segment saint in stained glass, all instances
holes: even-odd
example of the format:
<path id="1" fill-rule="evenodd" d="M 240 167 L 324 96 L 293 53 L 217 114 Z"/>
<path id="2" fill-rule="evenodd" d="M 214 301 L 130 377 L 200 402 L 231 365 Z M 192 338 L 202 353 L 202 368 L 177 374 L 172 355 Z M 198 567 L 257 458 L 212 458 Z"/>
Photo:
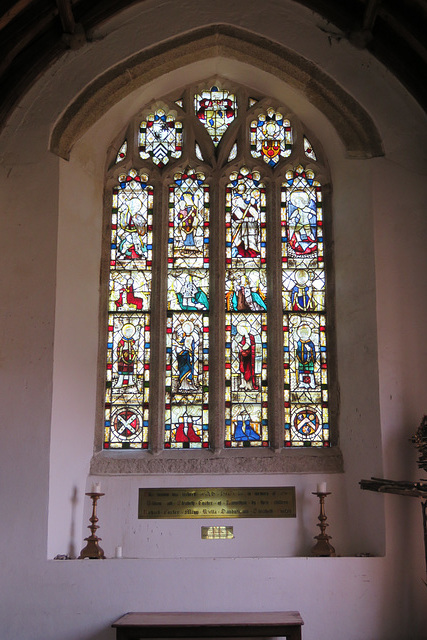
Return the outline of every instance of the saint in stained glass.
<path id="1" fill-rule="evenodd" d="M 233 268 L 258 268 L 266 263 L 266 241 L 265 237 L 266 229 L 265 217 L 266 203 L 265 187 L 260 180 L 260 175 L 257 171 L 251 172 L 246 168 L 242 168 L 239 172 L 235 172 L 230 175 L 230 182 L 226 188 L 226 265 Z"/>
<path id="2" fill-rule="evenodd" d="M 188 170 L 175 174 L 173 183 L 169 189 L 168 298 L 167 341 L 166 404 L 165 415 L 165 448 L 204 448 L 209 446 L 208 417 L 208 402 L 209 306 L 209 190 L 203 174 Z"/>
<path id="3" fill-rule="evenodd" d="M 283 269 L 283 308 L 287 311 L 322 311 L 325 307 L 325 277 L 323 269 Z"/>
<path id="4" fill-rule="evenodd" d="M 157 165 L 161 167 L 167 164 L 170 158 L 179 158 L 182 153 L 182 123 L 177 121 L 172 113 L 168 114 L 162 109 L 157 109 L 154 113 L 150 114 L 146 120 L 141 122 L 139 136 L 139 154 L 142 159 L 150 159 Z"/>
<path id="5" fill-rule="evenodd" d="M 265 269 L 238 269 L 234 270 L 227 270 L 226 275 L 226 311 L 267 311 L 266 300 L 266 294 L 267 286 Z"/>
<path id="6" fill-rule="evenodd" d="M 194 268 L 206 268 L 209 262 L 209 188 L 204 183 L 205 175 L 188 170 L 187 172 L 174 174 L 174 184 L 169 187 L 169 240 L 168 261 L 169 267 Z"/>
<path id="7" fill-rule="evenodd" d="M 218 146 L 226 130 L 236 117 L 237 111 L 237 101 L 234 95 L 225 90 L 220 90 L 218 87 L 214 86 L 209 90 L 202 91 L 200 94 L 196 94 L 194 98 L 195 108 L 195 113 L 208 132 L 215 146 Z"/>
<path id="8" fill-rule="evenodd" d="M 258 446 L 268 446 L 267 407 L 267 326 L 265 313 L 226 313 L 226 434 L 225 447 Z"/>
<path id="9" fill-rule="evenodd" d="M 323 239 L 322 197 L 320 184 L 314 180 L 314 173 L 299 166 L 295 170 L 291 170 L 286 173 L 287 182 L 282 187 L 282 261 L 292 268 L 324 268 Z"/>
<path id="10" fill-rule="evenodd" d="M 292 150 L 292 130 L 289 120 L 284 119 L 282 115 L 270 107 L 265 114 L 260 114 L 257 120 L 252 121 L 250 127 L 250 143 L 251 155 L 256 158 L 262 156 L 265 162 L 272 167 L 276 166 L 280 158 L 288 157 Z"/>
<path id="11" fill-rule="evenodd" d="M 208 362 L 208 315 L 200 313 L 190 313 L 168 312 L 167 329 L 166 402 L 165 448 L 199 448 L 208 446 L 208 377 L 209 373 Z"/>
<path id="12" fill-rule="evenodd" d="M 329 446 L 328 388 L 327 365 L 325 304 L 325 274 L 323 254 L 323 227 L 321 186 L 314 178 L 314 173 L 300 166 L 286 173 L 287 182 L 282 185 L 282 259 L 283 263 L 284 355 L 285 423 L 285 446 Z"/>
<path id="13" fill-rule="evenodd" d="M 150 304 L 152 249 L 152 224 L 153 192 L 145 174 L 138 175 L 135 170 L 130 170 L 129 174 L 120 176 L 118 186 L 113 189 L 113 203 L 111 223 L 110 273 L 105 416 L 105 448 L 148 448 L 148 418 L 150 351 Z"/>

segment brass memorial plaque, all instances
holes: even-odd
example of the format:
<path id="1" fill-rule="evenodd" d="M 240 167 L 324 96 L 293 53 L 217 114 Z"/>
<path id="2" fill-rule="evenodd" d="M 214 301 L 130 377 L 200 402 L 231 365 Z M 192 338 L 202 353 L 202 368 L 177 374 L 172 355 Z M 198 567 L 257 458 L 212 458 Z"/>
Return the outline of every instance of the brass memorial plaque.
<path id="1" fill-rule="evenodd" d="M 191 519 L 214 518 L 292 518 L 296 516 L 295 487 L 233 488 L 189 488 L 139 489 L 138 519 Z"/>

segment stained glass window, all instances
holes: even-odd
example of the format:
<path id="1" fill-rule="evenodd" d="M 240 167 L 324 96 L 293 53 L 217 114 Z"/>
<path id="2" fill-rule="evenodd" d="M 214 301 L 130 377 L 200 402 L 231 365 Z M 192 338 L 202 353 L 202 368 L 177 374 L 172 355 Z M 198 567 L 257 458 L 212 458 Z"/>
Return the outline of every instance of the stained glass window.
<path id="1" fill-rule="evenodd" d="M 139 154 L 142 159 L 146 159 L 150 158 L 156 165 L 163 166 L 167 164 L 170 158 L 179 158 L 182 153 L 182 123 L 177 121 L 172 113 L 167 114 L 163 109 L 157 109 L 154 113 L 150 114 L 147 119 L 141 122 L 139 136 Z"/>
<path id="2" fill-rule="evenodd" d="M 237 101 L 234 95 L 225 90 L 221 90 L 214 85 L 210 90 L 206 90 L 196 95 L 194 99 L 195 105 L 195 111 L 197 116 L 208 132 L 215 146 L 219 144 L 223 135 L 236 116 L 237 110 Z"/>
<path id="3" fill-rule="evenodd" d="M 106 388 L 105 403 L 105 432 L 104 447 L 109 448 L 147 448 L 148 443 L 149 376 L 150 372 L 150 301 L 151 293 L 153 191 L 145 174 L 138 175 L 137 170 L 131 170 L 128 175 L 119 176 L 119 183 L 113 190 L 111 222 L 111 236 Z"/>
<path id="4" fill-rule="evenodd" d="M 328 386 L 327 365 L 325 301 L 325 272 L 323 242 L 322 194 L 320 183 L 314 179 L 314 173 L 300 166 L 286 172 L 286 181 L 282 186 L 282 238 L 284 334 L 285 441 L 285 446 L 329 446 Z"/>
<path id="5" fill-rule="evenodd" d="M 282 114 L 269 107 L 266 114 L 263 113 L 259 115 L 257 120 L 252 121 L 250 127 L 250 143 L 251 155 L 255 158 L 262 157 L 267 164 L 273 167 L 278 163 L 280 157 L 287 157 L 291 154 L 292 146 L 292 131 L 290 121 L 283 118 Z"/>
<path id="6" fill-rule="evenodd" d="M 226 189 L 226 332 L 226 393 L 225 402 L 226 410 L 225 447 L 258 446 L 268 446 L 267 403 L 267 335 L 266 293 L 267 289 L 266 266 L 266 192 L 259 173 L 243 167 L 239 172 L 232 173 Z"/>
<path id="7" fill-rule="evenodd" d="M 256 100 L 243 88 L 221 88 L 212 81 L 202 90 L 185 89 L 185 98 L 148 105 L 133 123 L 139 146 L 132 150 L 131 137 L 119 140 L 110 165 L 115 184 L 112 193 L 108 310 L 107 370 L 106 374 L 104 447 L 111 449 L 152 449 L 171 458 L 199 459 L 205 449 L 236 450 L 251 449 L 250 459 L 262 458 L 261 448 L 296 447 L 325 447 L 330 446 L 325 252 L 322 189 L 318 176 L 328 174 L 306 135 L 293 137 L 293 132 L 305 129 L 286 108 L 263 107 L 266 99 Z M 128 157 L 136 158 L 137 167 L 125 174 L 119 162 Z M 224 138 L 224 147 L 217 148 L 231 123 L 234 135 Z M 212 377 L 225 385 L 209 389 Z M 211 222 L 215 224 L 216 234 L 211 243 Z M 150 385 L 156 400 L 150 403 Z M 185 451 L 202 450 L 193 456 Z"/>
<path id="8" fill-rule="evenodd" d="M 209 188 L 205 183 L 205 175 L 188 170 L 175 174 L 173 183 L 169 188 L 168 305 L 166 350 L 167 354 L 166 376 L 165 448 L 205 448 L 209 446 L 208 398 L 209 372 Z"/>

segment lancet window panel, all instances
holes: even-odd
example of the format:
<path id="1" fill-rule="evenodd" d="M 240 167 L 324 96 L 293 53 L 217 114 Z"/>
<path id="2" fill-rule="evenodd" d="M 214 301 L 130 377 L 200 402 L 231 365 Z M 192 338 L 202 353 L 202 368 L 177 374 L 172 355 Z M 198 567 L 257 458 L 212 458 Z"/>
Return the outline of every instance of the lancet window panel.
<path id="1" fill-rule="evenodd" d="M 238 457 L 248 448 L 253 459 L 262 456 L 270 448 L 330 447 L 330 435 L 327 313 L 329 300 L 325 259 L 322 181 L 327 172 L 319 159 L 323 156 L 314 139 L 285 106 L 272 106 L 266 98 L 215 80 L 146 107 L 118 143 L 109 170 L 116 177 L 111 196 L 106 355 L 107 359 L 104 401 L 104 449 L 151 449 L 175 459 L 194 459 L 187 450 L 221 450 L 221 455 L 234 450 Z M 231 126 L 233 135 L 225 135 Z"/>
<path id="2" fill-rule="evenodd" d="M 128 174 L 119 175 L 119 185 L 113 188 L 112 200 L 108 313 L 107 367 L 106 376 L 104 442 L 104 448 L 148 448 L 149 385 L 150 381 L 150 316 L 151 298 L 153 189 L 148 183 L 148 176 L 131 169 Z"/>

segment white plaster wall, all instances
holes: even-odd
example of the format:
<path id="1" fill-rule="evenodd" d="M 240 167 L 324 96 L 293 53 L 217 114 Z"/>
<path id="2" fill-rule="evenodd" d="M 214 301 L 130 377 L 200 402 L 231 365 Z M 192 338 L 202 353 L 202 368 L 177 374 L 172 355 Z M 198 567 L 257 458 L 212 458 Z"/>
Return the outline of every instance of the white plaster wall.
<path id="1" fill-rule="evenodd" d="M 172 3 L 147 2 L 130 10 L 98 32 L 104 38 L 64 57 L 30 91 L 16 110 L 0 140 L 1 168 L 1 316 L 2 320 L 0 485 L 2 510 L 0 637 L 5 640 L 104 640 L 115 637 L 108 625 L 128 610 L 204 610 L 299 609 L 305 621 L 304 640 L 423 640 L 427 631 L 421 517 L 418 501 L 360 492 L 357 481 L 371 475 L 408 479 L 420 477 L 410 438 L 425 410 L 427 304 L 424 291 L 427 270 L 425 198 L 425 117 L 397 82 L 364 52 L 357 51 L 343 41 L 330 47 L 315 15 L 288 2 L 244 3 L 218 3 L 201 7 L 191 0 L 174 9 Z M 282 521 L 236 521 L 234 541 L 212 542 L 199 540 L 201 522 L 149 523 L 135 519 L 137 487 L 172 484 L 216 486 L 218 478 L 101 478 L 107 494 L 99 508 L 101 535 L 108 556 L 119 543 L 131 559 L 98 561 L 54 561 L 46 558 L 82 548 L 89 508 L 85 499 L 95 417 L 99 274 L 104 146 L 120 129 L 117 114 L 96 125 L 76 148 L 68 164 L 47 152 L 50 129 L 67 104 L 93 77 L 124 57 L 175 32 L 211 22 L 232 22 L 276 39 L 318 64 L 346 88 L 371 114 L 381 133 L 387 157 L 369 161 L 345 161 L 338 137 L 301 96 L 286 90 L 286 101 L 314 131 L 330 157 L 334 188 L 334 231 L 336 242 L 339 379 L 342 384 L 341 442 L 347 473 L 327 478 L 335 496 L 330 508 L 331 532 L 339 554 L 383 553 L 385 501 L 386 557 L 317 559 L 302 557 L 310 547 L 317 514 L 311 495 L 318 476 L 263 476 L 263 484 L 297 485 L 298 519 Z M 230 486 L 253 484 L 254 477 L 222 478 Z M 366 288 L 346 289 L 351 272 Z M 270 79 L 268 93 L 284 91 Z M 124 105 L 130 114 L 138 106 Z M 374 383 L 379 368 L 379 392 Z"/>

